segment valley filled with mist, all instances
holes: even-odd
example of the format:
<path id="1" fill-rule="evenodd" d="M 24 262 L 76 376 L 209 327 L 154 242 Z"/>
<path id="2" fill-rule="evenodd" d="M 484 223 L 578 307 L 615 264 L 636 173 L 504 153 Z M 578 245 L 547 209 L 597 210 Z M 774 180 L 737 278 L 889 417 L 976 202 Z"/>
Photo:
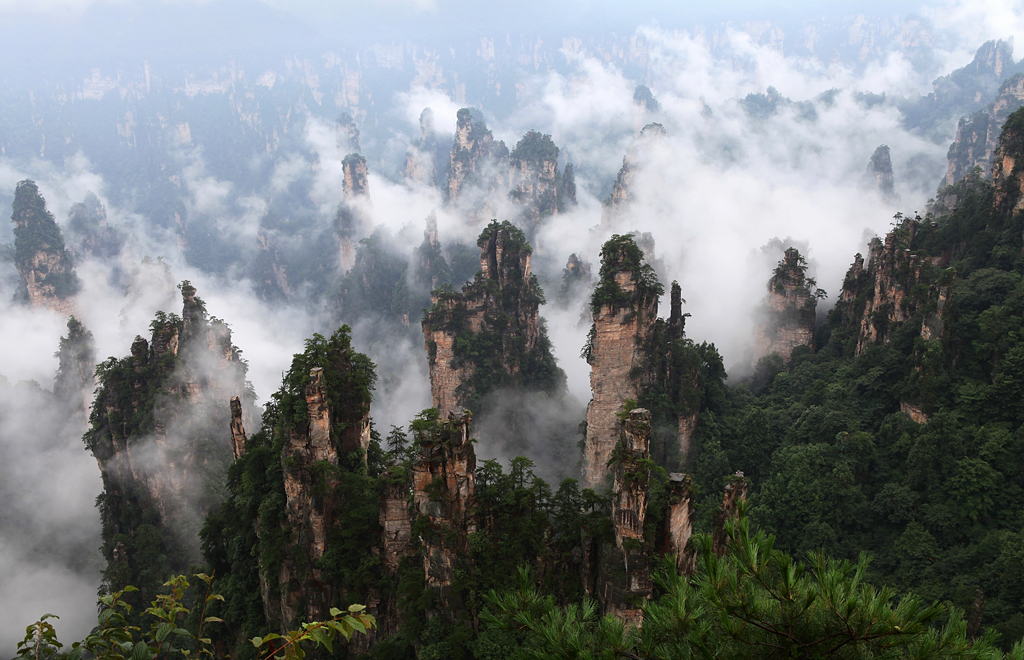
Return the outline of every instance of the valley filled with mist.
<path id="1" fill-rule="evenodd" d="M 97 626 L 97 599 L 133 585 L 126 625 L 150 626 L 143 612 L 172 575 L 212 574 L 211 655 L 263 659 L 251 638 L 334 617 L 331 608 L 365 604 L 377 627 L 322 655 L 415 658 L 579 657 L 612 646 L 621 658 L 727 655 L 775 644 L 700 617 L 720 605 L 711 576 L 750 546 L 805 562 L 813 552 L 852 562 L 869 552 L 862 578 L 884 590 L 886 632 L 863 631 L 841 650 L 826 636 L 803 655 L 887 654 L 874 640 L 908 630 L 907 656 L 1024 654 L 1024 450 L 1024 62 L 1013 49 L 1024 37 L 1024 10 L 1009 2 L 770 8 L 732 4 L 690 12 L 654 4 L 495 7 L 417 0 L 331 6 L 325 3 L 52 0 L 33 6 L 1 1 L 0 206 L 12 215 L 0 228 L 0 645 L 14 656 L 27 627 L 48 612 L 67 650 Z M 913 614 L 892 604 L 909 593 L 937 606 Z M 199 635 L 195 611 L 166 639 Z"/>

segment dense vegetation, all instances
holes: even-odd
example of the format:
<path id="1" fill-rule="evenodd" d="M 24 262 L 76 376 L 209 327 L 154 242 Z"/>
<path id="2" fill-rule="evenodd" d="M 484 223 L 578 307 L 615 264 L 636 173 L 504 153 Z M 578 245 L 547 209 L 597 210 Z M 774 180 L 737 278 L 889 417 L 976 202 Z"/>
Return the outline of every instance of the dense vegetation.
<path id="1" fill-rule="evenodd" d="M 301 545 L 309 540 L 294 538 L 288 525 L 285 475 L 296 460 L 284 448 L 293 434 L 304 428 L 309 419 L 305 394 L 313 368 L 320 368 L 331 415 L 330 441 L 340 450 L 344 435 L 361 422 L 368 410 L 376 377 L 372 361 L 352 349 L 348 326 L 343 326 L 329 338 L 317 335 L 307 341 L 304 353 L 295 355 L 284 382 L 265 409 L 260 430 L 247 439 L 245 454 L 233 463 L 228 474 L 229 498 L 210 514 L 201 535 L 203 551 L 211 570 L 218 576 L 218 587 L 225 598 L 223 616 L 231 632 L 222 642 L 234 646 L 238 658 L 254 657 L 255 650 L 244 641 L 267 629 L 293 623 L 280 620 L 280 611 L 268 622 L 261 592 L 269 599 L 280 600 L 281 589 L 294 589 L 308 579 L 310 570 Z M 355 452 L 342 455 L 338 465 L 315 463 L 312 471 L 324 486 L 329 478 L 334 485 L 333 493 L 317 488 L 321 506 L 337 522 L 328 529 L 330 550 L 318 566 L 341 594 L 354 593 L 361 600 L 377 582 L 376 562 L 372 554 L 379 494 L 376 477 L 380 470 L 379 443 L 375 439 L 366 458 Z M 286 561 L 294 570 L 293 580 L 283 585 L 277 580 Z"/>
<path id="2" fill-rule="evenodd" d="M 700 486 L 710 490 L 722 475 L 741 469 L 752 482 L 753 522 L 777 535 L 779 548 L 796 553 L 820 549 L 833 556 L 854 559 L 859 551 L 870 551 L 876 558 L 868 573 L 873 580 L 966 609 L 972 636 L 989 627 L 1001 633 L 1004 647 L 1024 635 L 1024 537 L 1021 532 L 1024 491 L 1024 408 L 1019 403 L 1024 392 L 1024 344 L 1019 329 L 1024 319 L 1023 215 L 993 210 L 993 188 L 987 184 L 964 182 L 957 191 L 964 201 L 946 218 L 898 219 L 893 233 L 923 265 L 921 279 L 904 301 L 916 313 L 887 329 L 887 344 L 870 343 L 857 355 L 861 295 L 840 303 L 817 332 L 815 350 L 795 349 L 791 365 L 777 374 L 766 360 L 751 383 L 718 391 L 698 427 L 699 448 L 691 469 Z M 921 331 L 936 309 L 926 304 L 930 290 L 953 283 L 940 332 L 925 340 Z M 927 423 L 915 423 L 904 411 L 917 406 Z M 848 291 L 866 290 L 848 279 Z"/>
<path id="3" fill-rule="evenodd" d="M 151 325 L 152 342 L 136 337 L 130 356 L 108 359 L 96 366 L 95 374 L 99 385 L 84 442 L 101 466 L 104 489 L 97 499 L 102 521 L 102 554 L 107 564 L 103 576 L 102 593 L 113 593 L 133 584 L 139 589 L 124 598 L 139 614 L 141 606 L 153 598 L 159 585 L 170 575 L 183 572 L 200 559 L 196 540 L 204 515 L 223 498 L 225 473 L 232 457 L 230 447 L 217 439 L 223 437 L 222 421 L 227 414 L 227 401 L 208 401 L 190 394 L 189 382 L 210 377 L 210 332 L 227 338 L 224 323 L 207 315 L 204 303 L 187 280 L 180 285 L 184 300 L 182 316 L 159 312 Z M 89 338 L 80 327 L 69 323 L 69 338 L 61 344 L 72 363 L 59 373 L 66 374 L 73 364 L 76 350 L 89 350 Z M 218 371 L 218 377 L 244 384 L 245 363 L 235 359 Z M 227 343 L 227 347 L 237 356 L 237 349 Z"/>

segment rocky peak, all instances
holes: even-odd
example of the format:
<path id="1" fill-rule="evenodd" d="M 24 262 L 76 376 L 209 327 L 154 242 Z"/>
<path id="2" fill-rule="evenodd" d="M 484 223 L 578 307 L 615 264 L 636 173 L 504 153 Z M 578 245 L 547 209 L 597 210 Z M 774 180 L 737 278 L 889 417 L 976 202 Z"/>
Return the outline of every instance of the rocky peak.
<path id="1" fill-rule="evenodd" d="M 633 104 L 646 112 L 655 113 L 660 110 L 660 105 L 650 88 L 645 85 L 638 85 L 635 89 L 633 96 Z"/>
<path id="2" fill-rule="evenodd" d="M 61 338 L 57 355 L 59 365 L 54 384 L 54 394 L 59 401 L 65 402 L 73 413 L 83 419 L 88 416 L 96 383 L 94 374 L 95 356 L 95 344 L 93 335 L 72 315 L 67 322 L 67 336 Z"/>
<path id="3" fill-rule="evenodd" d="M 407 181 L 428 185 L 434 184 L 437 175 L 438 165 L 436 156 L 437 142 L 434 124 L 434 114 L 431 108 L 425 108 L 421 113 L 419 120 L 420 130 L 420 138 L 411 142 L 407 150 L 405 164 L 403 169 L 404 175 Z"/>
<path id="4" fill-rule="evenodd" d="M 879 145 L 871 156 L 861 183 L 865 189 L 877 189 L 888 203 L 896 203 L 899 198 L 895 191 L 893 171 L 890 150 L 887 145 Z"/>
<path id="5" fill-rule="evenodd" d="M 74 307 L 73 299 L 81 285 L 74 271 L 71 255 L 66 251 L 62 233 L 53 216 L 46 208 L 46 204 L 36 184 L 30 180 L 23 180 L 17 184 L 14 197 L 12 219 L 14 224 L 15 248 L 15 263 L 20 280 L 17 298 L 35 307 L 45 307 L 65 315 L 70 315 Z"/>
<path id="6" fill-rule="evenodd" d="M 986 100 L 994 96 L 1005 77 L 1010 74 L 1014 64 L 1012 56 L 1013 50 L 1012 41 L 992 40 L 979 47 L 971 63 L 935 80 L 933 84 L 932 103 L 940 107 L 954 108 L 962 112 L 972 112 L 984 106 Z"/>
<path id="7" fill-rule="evenodd" d="M 357 153 L 350 153 L 342 160 L 343 172 L 343 191 L 346 199 L 350 199 L 362 196 L 368 195 L 368 177 L 365 157 Z"/>
<path id="8" fill-rule="evenodd" d="M 474 119 L 472 110 L 464 108 L 458 111 L 456 129 L 450 156 L 447 186 L 448 204 L 467 206 L 474 218 L 479 217 L 487 210 L 486 196 L 496 191 L 508 191 L 508 150 L 502 141 L 495 141 L 491 132 L 483 121 Z"/>
<path id="9" fill-rule="evenodd" d="M 88 192 L 82 202 L 73 204 L 69 212 L 68 232 L 76 253 L 86 254 L 100 258 L 109 258 L 117 256 L 120 252 L 124 242 L 124 236 L 116 229 L 108 225 L 106 209 L 94 193 Z"/>
<path id="10" fill-rule="evenodd" d="M 550 136 L 531 130 L 518 142 L 509 157 L 510 169 L 510 198 L 522 207 L 522 215 L 527 227 L 536 227 L 544 217 L 557 214 L 564 206 L 562 184 L 562 177 L 558 169 L 558 159 L 559 151 L 552 141 Z"/>
<path id="11" fill-rule="evenodd" d="M 558 302 L 563 306 L 568 304 L 590 288 L 591 280 L 591 264 L 581 259 L 575 252 L 568 257 L 565 267 L 562 272 L 562 283 L 558 295 Z"/>
<path id="12" fill-rule="evenodd" d="M 623 162 L 613 186 L 610 196 L 603 203 L 602 225 L 609 225 L 614 223 L 616 219 L 633 199 L 634 194 L 632 190 L 638 170 L 642 166 L 648 151 L 656 144 L 667 137 L 667 132 L 660 123 L 650 123 L 645 126 L 631 143 L 623 158 Z"/>
<path id="13" fill-rule="evenodd" d="M 456 291 L 450 286 L 440 288 L 432 294 L 432 306 L 425 316 L 422 324 L 429 361 L 433 405 L 444 413 L 466 407 L 499 387 L 553 391 L 562 385 L 565 376 L 555 365 L 548 340 L 540 325 L 539 304 L 544 301 L 543 293 L 531 269 L 532 250 L 522 231 L 507 221 L 492 221 L 479 236 L 480 269 L 473 282 Z"/>
<path id="14" fill-rule="evenodd" d="M 796 248 L 791 247 L 786 249 L 784 257 L 779 263 L 767 285 L 768 292 L 763 306 L 758 312 L 759 320 L 755 327 L 755 363 L 762 358 L 777 353 L 784 362 L 788 362 L 793 349 L 799 346 L 813 346 L 815 314 L 817 299 L 825 294 L 816 285 L 814 280 L 806 277 L 807 263 Z"/>
<path id="15" fill-rule="evenodd" d="M 566 208 L 572 208 L 578 206 L 577 197 L 577 193 L 574 172 L 574 167 L 572 163 L 567 163 L 563 173 L 563 189 Z"/>

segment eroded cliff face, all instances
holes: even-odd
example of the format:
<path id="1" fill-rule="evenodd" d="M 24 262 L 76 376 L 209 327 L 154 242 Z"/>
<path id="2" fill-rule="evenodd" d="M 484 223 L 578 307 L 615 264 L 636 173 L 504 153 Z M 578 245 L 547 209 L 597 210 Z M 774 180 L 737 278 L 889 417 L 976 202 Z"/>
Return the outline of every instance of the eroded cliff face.
<path id="1" fill-rule="evenodd" d="M 480 251 L 480 273 L 458 293 L 452 289 L 441 290 L 432 295 L 432 307 L 425 316 L 422 326 L 429 359 L 432 402 L 443 414 L 467 407 L 498 387 L 537 389 L 551 391 L 563 384 L 564 375 L 555 365 L 548 340 L 540 325 L 539 307 L 543 294 L 531 270 L 531 248 L 520 230 L 507 222 L 499 223 L 495 221 L 486 228 L 478 240 Z"/>
<path id="2" fill-rule="evenodd" d="M 759 322 L 755 327 L 755 362 L 776 352 L 785 362 L 789 362 L 793 349 L 799 346 L 813 346 L 815 312 L 817 300 L 815 283 L 806 277 L 807 263 L 795 248 L 789 247 L 768 283 L 768 292 L 763 306 L 759 311 Z"/>
<path id="3" fill-rule="evenodd" d="M 601 278 L 591 306 L 594 321 L 585 354 L 591 369 L 592 398 L 587 408 L 587 426 L 583 462 L 583 482 L 588 487 L 603 486 L 608 470 L 607 463 L 619 439 L 619 425 L 616 413 L 620 413 L 626 400 L 637 400 L 640 392 L 638 378 L 634 370 L 644 370 L 645 358 L 642 347 L 653 335 L 658 309 L 658 292 L 649 286 L 648 277 L 643 268 L 642 255 L 631 238 L 608 244 L 602 254 Z"/>
<path id="4" fill-rule="evenodd" d="M 120 360 L 110 359 L 98 366 L 101 387 L 97 392 L 85 441 L 99 463 L 105 488 L 99 499 L 103 523 L 104 554 L 109 563 L 104 582 L 113 589 L 131 583 L 147 590 L 155 585 L 139 584 L 140 576 L 168 570 L 183 572 L 198 556 L 195 540 L 206 513 L 220 501 L 220 488 L 233 452 L 227 428 L 231 415 L 229 399 L 240 396 L 244 415 L 251 415 L 251 401 L 245 382 L 246 368 L 231 340 L 230 330 L 223 322 L 211 320 L 192 286 L 186 282 L 181 285 L 183 305 L 182 317 L 159 314 L 149 341 L 138 336 L 131 346 L 131 356 Z M 164 555 L 159 561 L 145 555 L 154 552 Z"/>
<path id="5" fill-rule="evenodd" d="M 697 553 L 691 543 L 694 516 L 693 485 L 689 477 L 681 473 L 670 473 L 664 521 L 656 531 L 647 529 L 647 514 L 650 507 L 651 489 L 651 463 L 652 415 L 650 410 L 635 408 L 618 416 L 621 434 L 610 459 L 613 474 L 612 499 L 612 533 L 610 543 L 595 544 L 584 537 L 584 571 L 593 572 L 591 593 L 602 605 L 605 612 L 616 617 L 628 626 L 641 626 L 643 621 L 643 605 L 652 595 L 650 568 L 652 558 L 658 555 L 671 556 L 679 572 L 689 575 L 693 573 Z M 734 481 L 726 490 L 721 516 L 734 517 L 737 499 L 746 498 L 745 482 L 738 484 Z"/>
<path id="6" fill-rule="evenodd" d="M 65 246 L 62 234 L 52 215 L 46 208 L 45 202 L 35 183 L 26 179 L 17 184 L 13 206 L 12 220 L 14 224 L 15 248 L 15 264 L 19 274 L 19 288 L 16 298 L 34 307 L 44 307 L 69 317 L 74 311 L 74 297 L 81 285 L 74 271 L 71 257 Z"/>
<path id="7" fill-rule="evenodd" d="M 1016 74 L 1003 83 L 995 100 L 987 109 L 978 112 L 968 118 L 961 118 L 958 124 L 956 136 L 947 153 L 947 171 L 943 183 L 948 186 L 964 178 L 976 167 L 981 168 L 983 177 L 994 176 L 994 168 L 998 166 L 998 160 L 995 156 L 1004 124 L 1009 116 L 1024 104 L 1024 74 Z"/>
<path id="8" fill-rule="evenodd" d="M 429 615 L 455 616 L 464 606 L 459 594 L 452 589 L 456 570 L 468 557 L 468 535 L 477 528 L 471 514 L 475 481 L 476 458 L 470 436 L 472 417 L 467 411 L 451 412 L 433 428 L 416 438 L 417 450 L 416 459 L 411 471 L 415 528 L 420 534 L 421 550 L 427 587 L 434 591 L 434 605 Z"/>
<path id="9" fill-rule="evenodd" d="M 651 413 L 645 409 L 635 408 L 628 413 L 621 426 L 622 433 L 612 455 L 614 477 L 612 491 L 612 515 L 614 547 L 604 547 L 598 579 L 598 597 L 607 611 L 629 625 L 638 626 L 643 620 L 642 603 L 650 597 L 652 589 L 650 574 L 650 549 L 644 538 L 644 530 L 650 487 L 650 464 L 648 460 L 651 435 Z"/>
<path id="10" fill-rule="evenodd" d="M 471 109 L 463 108 L 458 111 L 456 129 L 450 157 L 447 185 L 447 198 L 449 205 L 462 207 L 473 221 L 494 215 L 493 209 L 489 207 L 487 197 L 498 190 L 503 195 L 508 189 L 509 151 L 503 142 L 495 140 L 483 121 L 474 121 Z"/>
<path id="11" fill-rule="evenodd" d="M 993 204 L 996 211 L 1009 215 L 1024 209 L 1024 109 L 1013 112 L 1007 120 L 999 139 L 999 145 L 993 154 L 992 173 L 992 181 L 995 189 L 994 193 Z"/>
<path id="12" fill-rule="evenodd" d="M 952 290 L 953 273 L 943 271 L 946 260 L 943 256 L 928 258 L 911 249 L 916 235 L 923 226 L 930 231 L 933 227 L 916 220 L 906 219 L 883 239 L 872 239 L 867 266 L 859 253 L 844 280 L 843 290 L 836 307 L 845 324 L 857 327 L 856 355 L 862 353 L 868 345 L 888 343 L 896 326 L 913 318 L 919 311 L 924 312 L 920 335 L 925 339 L 937 339 L 942 336 L 944 325 L 943 319 Z"/>
<path id="13" fill-rule="evenodd" d="M 669 487 L 668 508 L 666 514 L 665 530 L 662 546 L 662 552 L 674 556 L 676 568 L 681 574 L 692 575 L 695 568 L 696 551 L 689 544 L 692 535 L 695 506 L 693 500 L 693 481 L 684 473 L 670 473 L 669 478 Z"/>
<path id="14" fill-rule="evenodd" d="M 282 563 L 278 580 L 280 595 L 280 620 L 288 625 L 299 620 L 322 620 L 329 617 L 329 610 L 341 597 L 339 586 L 324 577 L 320 562 L 327 549 L 328 534 L 337 523 L 335 513 L 338 503 L 337 494 L 339 457 L 357 449 L 367 450 L 370 440 L 369 406 L 363 406 L 361 419 L 354 423 L 338 424 L 337 412 L 332 410 L 322 368 L 318 367 L 311 370 L 305 392 L 307 423 L 304 428 L 292 428 L 282 452 L 287 521 L 295 552 L 289 554 Z M 334 425 L 343 426 L 344 430 L 338 432 Z"/>
<path id="15" fill-rule="evenodd" d="M 243 408 L 240 397 L 235 396 L 230 398 L 230 407 L 231 417 L 230 428 L 232 443 L 232 448 L 234 459 L 237 460 L 245 455 L 247 438 L 244 427 Z"/>

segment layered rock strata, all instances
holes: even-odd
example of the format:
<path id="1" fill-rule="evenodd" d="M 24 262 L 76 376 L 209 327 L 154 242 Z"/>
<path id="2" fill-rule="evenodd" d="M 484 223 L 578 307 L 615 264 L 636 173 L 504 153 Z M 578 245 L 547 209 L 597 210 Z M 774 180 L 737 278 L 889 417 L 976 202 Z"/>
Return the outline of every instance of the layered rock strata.
<path id="1" fill-rule="evenodd" d="M 815 314 L 817 300 L 815 283 L 806 276 L 807 264 L 797 249 L 791 247 L 786 250 L 783 258 L 779 263 L 767 285 L 768 292 L 763 307 L 759 311 L 760 321 L 755 327 L 755 363 L 763 357 L 777 353 L 785 362 L 789 362 L 793 349 L 799 346 L 813 346 Z"/>
<path id="2" fill-rule="evenodd" d="M 614 237 L 603 249 L 600 280 L 592 301 L 593 324 L 585 355 L 591 367 L 592 398 L 587 408 L 587 430 L 584 449 L 583 482 L 588 487 L 602 486 L 608 471 L 608 461 L 619 438 L 619 424 L 616 416 L 627 400 L 637 400 L 640 392 L 636 370 L 644 370 L 645 360 L 642 347 L 652 337 L 658 310 L 657 289 L 651 288 L 649 279 L 653 276 L 642 262 L 642 254 L 630 237 Z"/>

